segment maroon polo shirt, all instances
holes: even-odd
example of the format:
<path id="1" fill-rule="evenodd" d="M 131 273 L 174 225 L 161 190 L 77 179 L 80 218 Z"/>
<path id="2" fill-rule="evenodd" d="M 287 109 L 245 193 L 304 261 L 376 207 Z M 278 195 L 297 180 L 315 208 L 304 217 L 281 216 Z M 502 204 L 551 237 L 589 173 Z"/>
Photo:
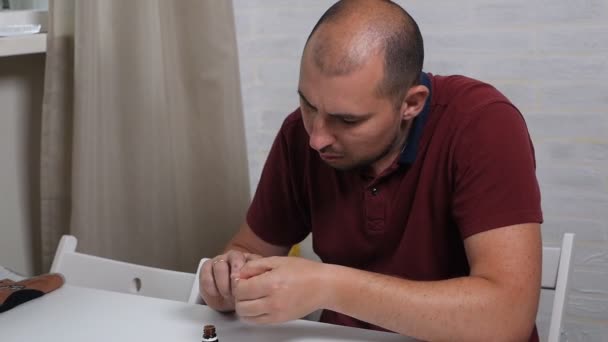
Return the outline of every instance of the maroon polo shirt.
<path id="1" fill-rule="evenodd" d="M 470 275 L 463 242 L 469 236 L 492 229 L 521 223 L 542 222 L 539 188 L 535 174 L 534 150 L 522 115 L 503 95 L 490 85 L 462 76 L 438 76 L 422 74 L 421 80 L 432 92 L 422 111 L 415 120 L 405 149 L 390 167 L 375 179 L 366 178 L 364 170 L 339 171 L 328 166 L 310 146 L 299 109 L 286 118 L 272 146 L 247 217 L 248 226 L 263 240 L 276 245 L 289 246 L 300 242 L 312 231 L 314 252 L 325 262 L 414 280 L 431 281 Z M 342 314 L 325 310 L 322 317 L 323 322 L 374 329 L 379 328 Z M 534 331 L 531 341 L 539 339 Z"/>

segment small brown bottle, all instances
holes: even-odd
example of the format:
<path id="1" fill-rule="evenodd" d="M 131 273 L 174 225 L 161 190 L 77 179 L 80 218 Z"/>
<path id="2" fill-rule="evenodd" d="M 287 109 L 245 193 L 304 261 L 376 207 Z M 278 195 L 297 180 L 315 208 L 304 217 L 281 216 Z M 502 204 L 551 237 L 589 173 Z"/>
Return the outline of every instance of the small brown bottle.
<path id="1" fill-rule="evenodd" d="M 216 333 L 216 329 L 214 325 L 205 325 L 203 331 L 203 333 L 202 342 L 219 342 L 219 340 Z"/>

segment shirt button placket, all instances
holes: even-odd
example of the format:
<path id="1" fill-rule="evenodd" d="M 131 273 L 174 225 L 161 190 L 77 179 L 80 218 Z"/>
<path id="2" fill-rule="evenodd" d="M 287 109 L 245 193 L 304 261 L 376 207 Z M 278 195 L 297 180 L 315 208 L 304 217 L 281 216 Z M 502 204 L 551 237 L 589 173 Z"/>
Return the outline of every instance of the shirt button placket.
<path id="1" fill-rule="evenodd" d="M 380 196 L 378 187 L 374 186 L 369 189 L 366 193 L 366 210 L 367 214 L 366 221 L 366 225 L 368 230 L 377 232 L 384 229 L 385 213 L 384 203 L 384 199 Z"/>

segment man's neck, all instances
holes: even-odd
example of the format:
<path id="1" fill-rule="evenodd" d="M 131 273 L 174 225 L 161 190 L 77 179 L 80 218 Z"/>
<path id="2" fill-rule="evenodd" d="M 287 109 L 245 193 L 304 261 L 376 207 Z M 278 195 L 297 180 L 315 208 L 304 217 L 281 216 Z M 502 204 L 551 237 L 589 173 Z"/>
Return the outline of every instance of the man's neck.
<path id="1" fill-rule="evenodd" d="M 404 129 L 404 133 L 400 135 L 400 139 L 394 144 L 390 152 L 375 162 L 370 166 L 371 175 L 375 178 L 382 174 L 385 171 L 399 158 L 401 154 L 407 147 L 407 143 L 410 130 L 412 126 L 412 120 L 406 123 Z"/>

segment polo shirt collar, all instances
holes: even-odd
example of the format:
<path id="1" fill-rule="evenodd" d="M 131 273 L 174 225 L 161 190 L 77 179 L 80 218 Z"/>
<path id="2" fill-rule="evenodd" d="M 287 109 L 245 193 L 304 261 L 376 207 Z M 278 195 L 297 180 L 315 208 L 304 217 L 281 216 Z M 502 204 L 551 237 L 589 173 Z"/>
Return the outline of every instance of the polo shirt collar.
<path id="1" fill-rule="evenodd" d="M 422 111 L 418 115 L 414 120 L 409 134 L 407 140 L 406 148 L 401 153 L 399 159 L 399 164 L 404 165 L 410 165 L 414 163 L 419 145 L 422 135 L 425 123 L 426 123 L 430 110 L 431 99 L 432 93 L 431 80 L 427 73 L 423 72 L 421 74 L 421 84 L 425 86 L 429 89 L 429 93 Z"/>

